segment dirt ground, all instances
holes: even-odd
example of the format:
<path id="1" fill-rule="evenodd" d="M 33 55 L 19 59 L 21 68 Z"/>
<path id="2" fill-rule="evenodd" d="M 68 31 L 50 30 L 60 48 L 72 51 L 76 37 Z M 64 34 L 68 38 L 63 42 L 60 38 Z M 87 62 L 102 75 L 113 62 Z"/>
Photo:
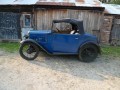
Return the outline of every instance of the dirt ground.
<path id="1" fill-rule="evenodd" d="M 18 53 L 7 53 L 3 51 L 0 51 L 0 90 L 120 90 L 120 58 L 109 56 L 99 56 L 94 62 L 90 63 L 84 63 L 77 60 L 76 56 L 50 56 L 44 53 L 40 53 L 39 57 L 36 60 L 32 61 L 27 61 L 21 58 Z"/>

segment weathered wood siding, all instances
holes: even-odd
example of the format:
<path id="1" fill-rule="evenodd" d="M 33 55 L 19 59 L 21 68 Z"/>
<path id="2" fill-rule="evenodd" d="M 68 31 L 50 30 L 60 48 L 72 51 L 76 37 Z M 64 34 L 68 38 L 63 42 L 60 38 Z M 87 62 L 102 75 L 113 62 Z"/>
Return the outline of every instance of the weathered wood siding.
<path id="1" fill-rule="evenodd" d="M 0 39 L 10 39 L 8 40 L 15 39 L 19 39 L 20 37 L 20 14 L 19 13 L 5 12 L 0 12 Z"/>
<path id="2" fill-rule="evenodd" d="M 69 18 L 80 19 L 78 20 L 83 20 L 84 26 L 85 31 L 91 33 L 93 33 L 92 29 L 93 30 L 100 30 L 101 23 L 103 15 L 102 13 L 98 12 L 83 10 L 77 10 L 63 9 L 55 10 L 57 9 L 52 10 L 54 9 L 50 10 L 52 9 L 46 9 L 44 10 L 37 10 L 35 13 L 35 21 L 36 21 L 35 25 L 37 30 L 47 30 L 51 29 L 52 20 L 55 19 Z"/>
<path id="3" fill-rule="evenodd" d="M 120 19 L 116 19 L 116 17 L 114 20 L 112 29 L 111 34 L 111 42 L 109 42 L 113 45 L 120 45 Z"/>

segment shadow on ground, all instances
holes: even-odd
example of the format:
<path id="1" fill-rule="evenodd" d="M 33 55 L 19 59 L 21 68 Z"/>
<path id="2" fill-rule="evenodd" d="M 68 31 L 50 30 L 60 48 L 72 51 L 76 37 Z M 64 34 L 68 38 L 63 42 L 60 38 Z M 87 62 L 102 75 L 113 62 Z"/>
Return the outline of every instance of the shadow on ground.
<path id="1" fill-rule="evenodd" d="M 77 57 L 78 56 L 68 56 L 70 55 L 64 56 L 52 56 L 48 55 L 45 53 L 40 53 L 39 57 L 35 60 L 30 62 L 33 64 L 47 68 L 57 71 L 69 74 L 77 77 L 89 79 L 98 80 L 103 80 L 108 78 L 109 77 L 116 77 L 120 78 L 120 69 L 119 71 L 120 65 L 120 60 L 115 57 L 111 57 L 99 56 L 94 62 L 88 63 L 80 62 Z"/>

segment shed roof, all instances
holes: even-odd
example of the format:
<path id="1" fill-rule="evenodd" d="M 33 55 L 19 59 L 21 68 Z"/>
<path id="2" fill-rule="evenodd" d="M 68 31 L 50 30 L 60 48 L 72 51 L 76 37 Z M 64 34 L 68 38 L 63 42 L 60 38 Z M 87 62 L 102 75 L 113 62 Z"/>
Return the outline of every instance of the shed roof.
<path id="1" fill-rule="evenodd" d="M 105 7 L 105 14 L 111 14 L 120 15 L 120 5 L 112 4 L 102 4 L 103 7 Z"/>
<path id="2" fill-rule="evenodd" d="M 53 5 L 68 6 L 79 6 L 94 7 L 101 7 L 100 3 L 101 4 L 102 3 L 98 0 L 0 0 L 0 5 L 36 5 L 34 4 L 39 5 Z"/>
<path id="3" fill-rule="evenodd" d="M 0 5 L 30 5 L 34 4 L 39 0 L 0 0 Z"/>
<path id="4" fill-rule="evenodd" d="M 59 5 L 72 6 L 82 6 L 95 7 L 101 7 L 100 4 L 102 3 L 98 0 L 38 0 L 36 4 L 40 4 L 51 5 Z"/>

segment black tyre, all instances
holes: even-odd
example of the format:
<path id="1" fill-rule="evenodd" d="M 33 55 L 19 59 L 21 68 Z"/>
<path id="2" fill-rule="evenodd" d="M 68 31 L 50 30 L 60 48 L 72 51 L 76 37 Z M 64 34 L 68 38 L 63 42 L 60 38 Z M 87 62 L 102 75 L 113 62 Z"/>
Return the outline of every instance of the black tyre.
<path id="1" fill-rule="evenodd" d="M 91 62 L 95 60 L 97 58 L 98 54 L 98 48 L 94 45 L 90 44 L 86 44 L 88 45 L 85 45 L 79 49 L 79 53 L 78 57 L 79 55 L 79 60 L 83 62 Z"/>
<path id="2" fill-rule="evenodd" d="M 27 60 L 33 60 L 37 57 L 39 53 L 39 50 L 38 46 L 34 45 L 36 44 L 30 43 L 23 43 L 20 47 L 19 52 L 21 57 Z"/>

